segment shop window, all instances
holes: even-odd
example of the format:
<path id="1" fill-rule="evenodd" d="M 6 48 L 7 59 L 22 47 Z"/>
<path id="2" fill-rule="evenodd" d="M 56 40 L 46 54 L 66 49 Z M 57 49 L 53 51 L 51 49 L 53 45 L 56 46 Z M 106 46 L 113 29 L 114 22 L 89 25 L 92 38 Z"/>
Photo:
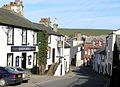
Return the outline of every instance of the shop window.
<path id="1" fill-rule="evenodd" d="M 8 31 L 7 29 L 7 44 L 10 45 L 14 43 L 14 28 L 12 27 L 7 27 Z"/>
<path id="2" fill-rule="evenodd" d="M 30 54 L 28 57 L 28 65 L 31 65 L 31 61 L 32 57 Z"/>
<path id="3" fill-rule="evenodd" d="M 27 44 L 27 30 L 23 29 L 22 32 L 22 44 L 25 45 Z"/>
<path id="4" fill-rule="evenodd" d="M 7 66 L 13 66 L 13 54 L 12 53 L 8 53 L 7 56 Z"/>
<path id="5" fill-rule="evenodd" d="M 16 56 L 16 66 L 19 66 L 19 56 Z"/>

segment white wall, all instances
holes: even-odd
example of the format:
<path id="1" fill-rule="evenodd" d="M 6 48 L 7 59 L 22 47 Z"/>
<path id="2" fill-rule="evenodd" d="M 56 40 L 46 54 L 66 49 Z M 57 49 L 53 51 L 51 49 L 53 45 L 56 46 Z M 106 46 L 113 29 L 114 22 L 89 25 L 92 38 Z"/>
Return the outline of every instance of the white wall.
<path id="1" fill-rule="evenodd" d="M 7 34 L 4 32 L 7 32 L 6 28 L 4 26 L 0 26 L 0 52 L 1 50 L 0 55 L 0 66 L 6 66 L 7 62 L 7 54 L 6 56 L 7 52 L 11 51 L 10 50 L 10 49 L 11 48 L 7 47 Z"/>
<path id="2" fill-rule="evenodd" d="M 65 65 L 65 70 L 67 73 L 70 69 L 71 60 L 70 55 L 70 48 L 65 48 L 64 51 Z"/>
<path id="3" fill-rule="evenodd" d="M 65 74 L 65 65 L 64 58 L 61 59 L 62 62 L 59 64 L 57 69 L 54 75 L 55 76 L 64 76 Z"/>
<path id="4" fill-rule="evenodd" d="M 20 56 L 21 57 L 22 56 L 22 52 L 11 52 L 11 46 L 22 46 L 22 37 L 21 33 L 22 35 L 22 30 L 19 28 L 14 28 L 14 45 L 7 45 L 7 33 L 6 35 L 7 31 L 6 26 L 0 26 L 0 38 L 1 36 L 0 41 L 0 50 L 1 48 L 0 56 L 1 54 L 0 61 L 1 59 L 0 64 L 0 66 L 6 66 L 7 64 L 7 53 L 13 53 L 13 66 L 15 66 L 16 58 L 15 60 L 16 56 Z M 24 51 L 25 54 L 26 52 L 26 68 L 32 68 L 33 66 L 33 52 L 37 52 L 38 51 L 38 47 L 36 45 L 36 51 Z M 28 41 L 26 42 L 29 42 L 29 46 L 33 46 L 33 36 L 32 35 L 33 31 L 32 30 L 28 30 L 27 33 L 27 39 Z M 27 59 L 30 54 L 32 56 L 31 61 L 31 65 L 28 65 L 28 59 Z M 19 59 L 19 65 L 21 68 L 21 59 Z"/>
<path id="5" fill-rule="evenodd" d="M 50 48 L 51 52 L 50 50 L 51 54 L 50 52 L 50 57 L 51 58 L 47 59 L 47 64 L 46 69 L 47 67 L 47 66 L 52 64 L 52 56 L 53 52 L 52 52 L 54 47 L 55 51 L 55 58 L 56 60 L 57 48 L 57 36 L 53 35 L 50 35 L 51 39 L 49 40 L 51 40 L 49 44 L 48 45 L 51 49 Z"/>
<path id="6" fill-rule="evenodd" d="M 79 51 L 78 51 L 76 55 L 76 66 L 83 66 L 83 60 L 81 60 L 82 54 L 81 53 L 83 52 Z"/>

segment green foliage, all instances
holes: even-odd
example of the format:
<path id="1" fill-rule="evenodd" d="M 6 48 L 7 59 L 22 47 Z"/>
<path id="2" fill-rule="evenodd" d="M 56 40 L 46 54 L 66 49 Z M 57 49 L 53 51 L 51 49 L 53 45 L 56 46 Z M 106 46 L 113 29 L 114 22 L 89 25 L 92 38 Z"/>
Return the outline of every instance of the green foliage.
<path id="1" fill-rule="evenodd" d="M 38 53 L 37 58 L 39 59 L 37 59 L 40 67 L 40 65 L 46 65 L 47 53 L 48 39 L 48 33 L 45 31 L 40 31 L 42 32 L 38 32 L 38 37 L 37 35 L 38 40 L 37 38 L 38 46 Z"/>
<path id="2" fill-rule="evenodd" d="M 69 36 L 73 36 L 75 32 L 80 32 L 83 36 L 83 34 L 89 36 L 94 36 L 107 35 L 113 31 L 114 30 L 110 30 L 106 29 L 107 30 L 103 29 L 105 30 L 101 29 L 68 29 L 64 28 L 66 29 L 60 28 L 59 31 L 59 33 Z"/>

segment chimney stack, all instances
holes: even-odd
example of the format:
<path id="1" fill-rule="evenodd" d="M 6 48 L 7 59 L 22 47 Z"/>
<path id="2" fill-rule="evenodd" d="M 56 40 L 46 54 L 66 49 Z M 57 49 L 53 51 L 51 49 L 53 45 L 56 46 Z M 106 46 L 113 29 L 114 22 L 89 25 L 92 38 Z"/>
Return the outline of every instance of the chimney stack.
<path id="1" fill-rule="evenodd" d="M 53 27 L 53 31 L 58 32 L 58 27 L 57 18 L 54 19 Z"/>
<path id="2" fill-rule="evenodd" d="M 51 27 L 51 23 L 50 18 L 41 18 L 41 21 L 40 19 L 39 23 L 44 25 L 48 27 Z"/>

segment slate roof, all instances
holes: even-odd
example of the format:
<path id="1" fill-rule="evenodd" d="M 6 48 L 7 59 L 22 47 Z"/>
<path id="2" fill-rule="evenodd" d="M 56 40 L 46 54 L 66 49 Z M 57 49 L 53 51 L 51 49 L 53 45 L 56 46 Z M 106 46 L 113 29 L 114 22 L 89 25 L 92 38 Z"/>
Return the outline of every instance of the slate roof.
<path id="1" fill-rule="evenodd" d="M 0 8 L 0 25 L 11 26 L 19 28 L 22 28 L 36 30 L 40 30 L 38 27 L 34 26 L 34 24 L 30 21 L 29 20 L 22 16 L 20 16 L 16 13 L 12 11 L 7 10 L 2 8 Z"/>
<path id="2" fill-rule="evenodd" d="M 54 31 L 53 31 L 51 27 L 46 27 L 46 26 L 42 24 L 34 23 L 35 26 L 40 28 L 42 30 L 48 31 L 46 32 L 50 35 L 52 35 L 63 36 L 63 35 L 58 33 Z"/>

